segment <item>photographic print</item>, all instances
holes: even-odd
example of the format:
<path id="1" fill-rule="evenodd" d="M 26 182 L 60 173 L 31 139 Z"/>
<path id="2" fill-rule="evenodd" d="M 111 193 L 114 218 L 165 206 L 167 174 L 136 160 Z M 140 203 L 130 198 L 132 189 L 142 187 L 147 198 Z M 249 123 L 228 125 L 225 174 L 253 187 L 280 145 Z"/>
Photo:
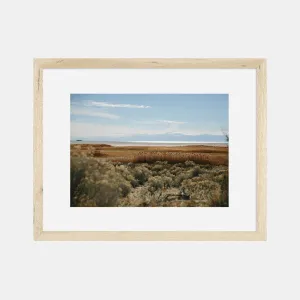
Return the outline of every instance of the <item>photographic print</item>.
<path id="1" fill-rule="evenodd" d="M 228 94 L 70 94 L 70 105 L 71 138 L 70 147 L 71 158 L 70 169 L 71 183 L 70 203 L 72 207 L 229 207 L 228 180 L 228 153 L 229 149 L 228 112 Z"/>
<path id="2" fill-rule="evenodd" d="M 55 58 L 49 59 L 39 58 L 34 60 L 34 198 L 34 239 L 38 241 L 246 241 L 266 241 L 267 133 L 266 60 L 262 58 L 175 58 L 89 58 Z"/>

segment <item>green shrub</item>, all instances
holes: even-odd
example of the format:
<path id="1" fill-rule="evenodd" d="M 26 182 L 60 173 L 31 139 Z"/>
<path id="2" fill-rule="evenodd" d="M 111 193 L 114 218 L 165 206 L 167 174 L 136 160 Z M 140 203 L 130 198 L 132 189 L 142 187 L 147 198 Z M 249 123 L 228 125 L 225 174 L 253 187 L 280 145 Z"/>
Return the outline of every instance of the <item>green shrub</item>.
<path id="1" fill-rule="evenodd" d="M 117 185 L 110 182 L 106 180 L 103 180 L 96 183 L 90 183 L 86 184 L 86 193 L 89 199 L 94 200 L 99 207 L 107 207 L 114 206 L 116 205 L 120 195 L 120 190 L 119 190 Z"/>
<path id="2" fill-rule="evenodd" d="M 217 201 L 221 196 L 221 187 L 218 183 L 211 181 L 207 180 L 203 180 L 200 178 L 194 178 L 192 179 L 188 179 L 183 181 L 181 186 L 185 194 L 189 196 L 191 200 L 197 200 L 202 201 L 205 203 L 207 203 L 211 201 Z"/>
<path id="3" fill-rule="evenodd" d="M 178 176 L 176 176 L 174 181 L 173 184 L 175 187 L 180 187 L 181 183 L 186 179 L 187 179 L 187 175 L 184 173 L 179 174 Z"/>
<path id="4" fill-rule="evenodd" d="M 162 177 L 158 176 L 154 176 L 156 177 L 150 177 L 148 181 L 149 189 L 149 191 L 153 193 L 154 192 L 158 190 L 163 188 L 163 182 Z"/>
<path id="5" fill-rule="evenodd" d="M 127 171 L 122 168 L 117 168 L 111 163 L 107 161 L 102 161 L 92 158 L 72 158 L 71 163 L 71 206 L 116 206 L 120 197 L 125 197 L 130 193 L 131 187 L 130 183 L 123 177 L 121 173 Z M 130 173 L 126 173 L 126 175 L 130 175 Z"/>
<path id="6" fill-rule="evenodd" d="M 70 202 L 71 206 L 77 206 L 77 202 L 76 197 L 78 193 L 80 193 L 81 186 L 81 182 L 84 180 L 85 174 L 84 168 L 82 165 L 75 162 L 71 162 L 70 179 Z"/>
<path id="7" fill-rule="evenodd" d="M 130 193 L 131 189 L 131 184 L 126 181 L 121 181 L 123 182 L 120 182 L 119 186 L 119 190 L 121 194 L 122 197 L 125 197 Z"/>
<path id="8" fill-rule="evenodd" d="M 139 186 L 139 184 L 138 179 L 137 181 L 134 177 L 133 180 L 130 181 L 132 187 L 135 188 Z"/>
<path id="9" fill-rule="evenodd" d="M 202 173 L 203 173 L 203 172 L 200 167 L 201 166 L 197 166 L 193 168 L 192 172 L 192 176 L 195 177 Z"/>
<path id="10" fill-rule="evenodd" d="M 193 161 L 186 161 L 185 164 L 185 166 L 190 167 L 192 167 L 196 165 Z"/>
<path id="11" fill-rule="evenodd" d="M 138 182 L 141 185 L 143 185 L 148 179 L 151 174 L 151 173 L 146 167 L 142 166 L 135 166 L 135 167 L 132 171 L 132 173 L 134 177 Z"/>
<path id="12" fill-rule="evenodd" d="M 70 201 L 72 206 L 182 206 L 228 206 L 228 167 L 220 165 L 218 166 L 202 165 L 189 161 L 173 164 L 162 161 L 151 163 L 144 162 L 140 163 L 130 163 L 112 162 L 107 160 L 84 156 L 71 157 L 71 184 L 70 191 L 71 197 Z"/>
<path id="13" fill-rule="evenodd" d="M 176 165 L 174 165 L 170 170 L 171 173 L 176 176 L 177 175 L 183 172 L 185 170 L 181 168 Z"/>
<path id="14" fill-rule="evenodd" d="M 162 176 L 162 180 L 164 187 L 164 188 L 168 188 L 172 187 L 173 182 L 173 178 L 168 176 Z"/>
<path id="15" fill-rule="evenodd" d="M 161 171 L 165 169 L 165 166 L 160 164 L 156 164 L 152 167 L 152 171 L 157 172 Z"/>

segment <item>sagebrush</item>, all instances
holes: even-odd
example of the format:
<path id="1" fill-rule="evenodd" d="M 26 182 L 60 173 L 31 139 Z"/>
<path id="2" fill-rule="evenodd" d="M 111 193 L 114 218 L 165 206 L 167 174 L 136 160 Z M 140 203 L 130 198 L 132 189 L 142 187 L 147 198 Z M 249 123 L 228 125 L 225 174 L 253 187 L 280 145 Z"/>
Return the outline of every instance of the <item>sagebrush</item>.
<path id="1" fill-rule="evenodd" d="M 228 166 L 225 164 L 208 164 L 205 156 L 201 156 L 198 160 L 193 156 L 194 160 L 177 160 L 177 156 L 172 154 L 168 156 L 169 160 L 167 161 L 165 156 L 157 155 L 151 152 L 151 155 L 144 155 L 133 161 L 131 160 L 127 162 L 111 161 L 101 158 L 83 156 L 71 158 L 71 206 L 104 206 L 108 207 L 119 206 L 153 206 L 206 206 L 210 207 L 215 206 L 228 206 Z M 185 158 L 191 158 L 190 152 L 186 154 Z"/>

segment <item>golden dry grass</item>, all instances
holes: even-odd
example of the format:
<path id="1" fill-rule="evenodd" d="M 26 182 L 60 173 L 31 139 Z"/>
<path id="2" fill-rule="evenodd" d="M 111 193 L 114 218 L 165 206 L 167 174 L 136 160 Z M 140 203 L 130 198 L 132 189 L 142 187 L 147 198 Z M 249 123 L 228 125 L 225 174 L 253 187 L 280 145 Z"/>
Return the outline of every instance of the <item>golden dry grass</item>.
<path id="1" fill-rule="evenodd" d="M 171 163 L 177 163 L 184 162 L 188 160 L 201 164 L 222 165 L 228 165 L 228 147 L 210 146 L 197 145 L 175 146 L 170 147 L 162 146 L 113 146 L 105 144 L 71 144 L 71 156 L 82 156 L 101 157 L 109 160 L 122 162 L 126 163 L 130 162 L 139 163 L 145 163 L 143 162 L 152 163 L 158 161 L 167 161 Z"/>
<path id="2" fill-rule="evenodd" d="M 221 155 L 214 155 L 202 153 L 190 153 L 168 152 L 140 152 L 134 155 L 126 157 L 114 158 L 111 160 L 114 161 L 140 163 L 153 163 L 157 161 L 167 161 L 170 163 L 182 163 L 188 161 L 193 161 L 196 163 L 200 164 L 223 165 L 228 165 L 228 160 L 227 156 Z"/>

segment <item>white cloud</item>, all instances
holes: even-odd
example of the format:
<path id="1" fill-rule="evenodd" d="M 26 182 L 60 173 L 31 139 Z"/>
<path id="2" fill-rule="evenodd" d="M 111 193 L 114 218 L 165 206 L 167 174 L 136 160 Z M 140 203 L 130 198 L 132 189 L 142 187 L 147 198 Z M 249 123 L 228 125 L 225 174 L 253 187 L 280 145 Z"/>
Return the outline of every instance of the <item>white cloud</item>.
<path id="1" fill-rule="evenodd" d="M 157 121 L 161 123 L 174 124 L 186 124 L 187 122 L 178 121 L 166 120 L 159 120 Z"/>
<path id="2" fill-rule="evenodd" d="M 91 116 L 103 118 L 110 119 L 119 119 L 119 116 L 114 114 L 109 113 L 101 111 L 93 111 L 86 109 L 80 109 L 76 108 L 76 109 L 72 107 L 71 110 L 71 114 L 74 115 L 87 116 Z"/>
<path id="3" fill-rule="evenodd" d="M 152 134 L 164 134 L 168 133 L 190 135 L 199 135 L 203 134 L 218 135 L 222 135 L 221 131 L 208 131 L 199 129 L 199 130 L 195 129 L 177 130 L 170 130 L 170 128 L 155 128 L 143 127 L 145 128 L 135 126 L 129 127 L 131 126 L 111 125 L 98 124 L 79 122 L 71 122 L 71 136 L 76 138 L 77 137 L 83 137 L 87 138 L 92 137 L 121 137 L 128 136 L 128 137 L 140 134 L 145 134 L 143 135 Z"/>
<path id="4" fill-rule="evenodd" d="M 164 120 L 154 120 L 150 121 L 133 121 L 140 124 L 151 125 L 157 125 L 170 124 L 168 125 L 173 124 L 186 124 L 187 122 L 178 121 Z"/>
<path id="5" fill-rule="evenodd" d="M 217 131 L 196 129 L 183 129 L 185 130 L 180 130 L 172 132 L 173 133 L 177 133 L 187 135 L 222 135 L 221 131 Z"/>
<path id="6" fill-rule="evenodd" d="M 86 138 L 99 136 L 103 137 L 107 136 L 108 137 L 113 137 L 131 136 L 139 134 L 161 134 L 167 132 L 164 130 L 157 130 L 142 128 L 130 127 L 118 125 L 108 125 L 88 123 L 78 122 L 71 122 L 71 136 L 74 137 L 86 137 Z"/>
<path id="7" fill-rule="evenodd" d="M 89 101 L 87 105 L 88 106 L 106 107 L 113 108 L 152 108 L 149 106 L 142 105 L 126 104 L 114 104 L 105 102 L 93 101 Z"/>

